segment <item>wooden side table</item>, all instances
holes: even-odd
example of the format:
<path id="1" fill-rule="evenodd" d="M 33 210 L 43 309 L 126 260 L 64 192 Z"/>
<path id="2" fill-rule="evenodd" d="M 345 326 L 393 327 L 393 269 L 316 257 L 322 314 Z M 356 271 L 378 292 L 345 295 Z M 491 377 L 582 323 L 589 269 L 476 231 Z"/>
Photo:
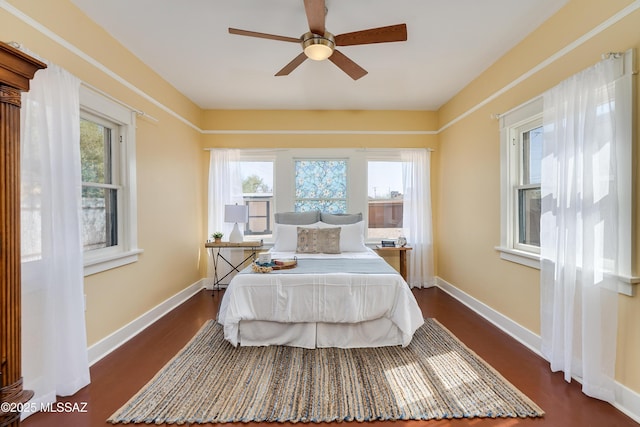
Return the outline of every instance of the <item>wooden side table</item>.
<path id="1" fill-rule="evenodd" d="M 380 252 L 398 252 L 399 257 L 400 271 L 401 275 L 406 282 L 407 279 L 407 260 L 406 255 L 408 251 L 412 250 L 412 247 L 406 246 L 384 247 L 380 245 L 376 245 L 376 250 Z"/>
<path id="2" fill-rule="evenodd" d="M 239 272 L 242 265 L 250 259 L 256 260 L 257 252 L 263 247 L 263 240 L 257 241 L 244 241 L 239 243 L 223 242 L 206 242 L 205 247 L 209 249 L 209 253 L 212 258 L 214 266 L 214 290 L 220 290 L 220 286 L 224 283 L 221 282 L 234 272 Z M 234 264 L 222 255 L 221 249 L 232 249 L 234 248 L 248 249 L 250 252 L 241 262 Z M 218 268 L 220 261 L 225 261 L 232 269 L 220 278 L 218 274 Z M 215 255 L 214 253 L 214 249 L 218 249 Z"/>

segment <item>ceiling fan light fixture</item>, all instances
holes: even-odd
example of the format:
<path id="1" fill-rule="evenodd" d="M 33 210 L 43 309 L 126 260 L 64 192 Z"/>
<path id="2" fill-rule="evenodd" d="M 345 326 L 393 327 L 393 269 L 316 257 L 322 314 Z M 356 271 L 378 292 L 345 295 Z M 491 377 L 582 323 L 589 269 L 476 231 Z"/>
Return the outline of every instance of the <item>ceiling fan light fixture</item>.
<path id="1" fill-rule="evenodd" d="M 311 32 L 307 32 L 302 37 L 302 45 L 305 55 L 310 59 L 318 61 L 325 60 L 331 56 L 335 48 L 335 40 L 333 34 L 326 32 L 322 35 L 318 35 Z"/>

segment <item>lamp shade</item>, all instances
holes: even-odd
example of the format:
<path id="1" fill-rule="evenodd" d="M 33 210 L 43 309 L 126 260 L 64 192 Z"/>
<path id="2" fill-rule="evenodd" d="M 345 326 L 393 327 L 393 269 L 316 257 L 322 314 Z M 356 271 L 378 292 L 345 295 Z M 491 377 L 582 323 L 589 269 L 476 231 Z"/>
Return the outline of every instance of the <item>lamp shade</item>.
<path id="1" fill-rule="evenodd" d="M 225 222 L 234 223 L 246 223 L 248 220 L 248 208 L 245 204 L 241 205 L 236 204 L 234 205 L 225 205 Z"/>

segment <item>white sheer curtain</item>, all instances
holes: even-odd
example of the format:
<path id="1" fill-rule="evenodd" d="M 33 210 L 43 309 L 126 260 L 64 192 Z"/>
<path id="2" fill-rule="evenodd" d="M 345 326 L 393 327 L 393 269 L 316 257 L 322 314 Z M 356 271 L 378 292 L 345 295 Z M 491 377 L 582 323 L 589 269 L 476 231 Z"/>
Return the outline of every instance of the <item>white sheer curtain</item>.
<path id="1" fill-rule="evenodd" d="M 227 238 L 232 230 L 233 224 L 224 222 L 224 206 L 228 204 L 243 204 L 242 185 L 242 181 L 239 164 L 240 158 L 240 154 L 239 150 L 233 149 L 212 149 L 210 152 L 210 158 L 208 192 L 208 236 L 217 231 L 222 231 Z"/>
<path id="2" fill-rule="evenodd" d="M 81 174 L 80 161 L 79 80 L 54 64 L 49 64 L 47 69 L 39 71 L 31 83 L 30 91 L 22 95 L 21 127 L 22 247 L 22 355 L 24 387 L 35 391 L 34 402 L 55 402 L 57 395 L 71 395 L 90 382 L 85 325 L 83 281 L 83 252 L 81 238 Z"/>
<path id="3" fill-rule="evenodd" d="M 234 224 L 224 222 L 224 206 L 228 204 L 243 204 L 242 185 L 242 179 L 240 171 L 240 151 L 235 149 L 211 149 L 210 154 L 208 193 L 208 238 L 215 232 L 224 232 L 223 240 L 227 241 Z M 226 259 L 231 260 L 234 265 L 241 261 L 242 250 L 218 249 L 222 251 Z M 217 272 L 219 278 L 232 274 L 231 268 L 227 263 L 219 262 Z M 208 256 L 208 286 L 213 286 L 214 269 L 213 256 Z M 228 283 L 231 276 L 223 282 Z"/>
<path id="4" fill-rule="evenodd" d="M 617 324 L 617 299 L 616 286 L 618 235 L 616 152 L 614 110 L 614 61 L 606 60 L 568 79 L 544 94 L 544 134 L 541 189 L 542 193 L 541 234 L 541 321 L 542 351 L 550 362 L 552 371 L 564 371 L 565 380 L 570 382 L 572 376 L 581 378 L 584 394 L 611 402 L 614 400 L 614 376 Z"/>
<path id="5" fill-rule="evenodd" d="M 401 150 L 401 159 L 403 163 L 403 231 L 412 249 L 408 254 L 407 282 L 412 287 L 424 287 L 433 285 L 434 280 L 433 261 L 433 239 L 430 182 L 430 153 L 427 149 Z"/>

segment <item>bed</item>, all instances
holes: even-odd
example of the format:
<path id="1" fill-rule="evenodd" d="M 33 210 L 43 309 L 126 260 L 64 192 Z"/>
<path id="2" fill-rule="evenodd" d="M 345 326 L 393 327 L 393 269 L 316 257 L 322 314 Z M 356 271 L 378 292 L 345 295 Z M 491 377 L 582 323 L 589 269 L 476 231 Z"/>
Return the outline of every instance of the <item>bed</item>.
<path id="1" fill-rule="evenodd" d="M 298 213 L 276 214 L 275 244 L 270 253 L 272 259 L 297 259 L 295 268 L 256 274 L 251 267 L 245 268 L 232 279 L 221 301 L 218 320 L 224 327 L 225 338 L 234 346 L 286 345 L 307 348 L 332 347 L 346 348 L 409 345 L 414 332 L 424 323 L 421 311 L 409 287 L 399 274 L 372 250 L 364 245 L 364 227 L 361 214 L 340 216 L 306 212 Z"/>

